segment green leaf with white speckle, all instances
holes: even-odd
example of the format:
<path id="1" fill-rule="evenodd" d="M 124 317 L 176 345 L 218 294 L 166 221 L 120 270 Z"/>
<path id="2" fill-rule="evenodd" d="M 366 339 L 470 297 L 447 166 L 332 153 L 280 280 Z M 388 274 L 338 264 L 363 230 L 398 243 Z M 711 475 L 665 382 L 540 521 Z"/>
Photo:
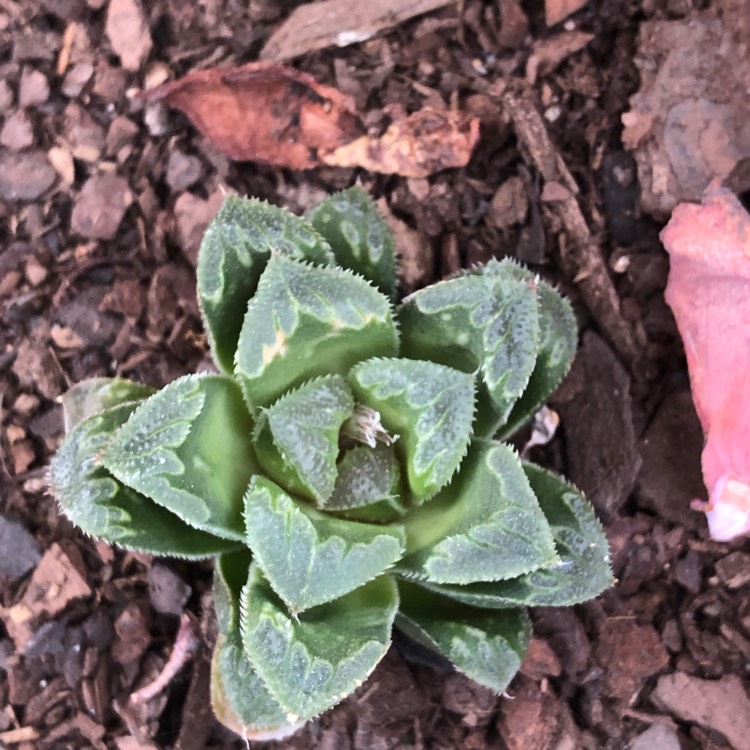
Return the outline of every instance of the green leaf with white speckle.
<path id="1" fill-rule="evenodd" d="M 349 376 L 356 400 L 379 412 L 383 424 L 389 432 L 400 436 L 395 445 L 397 453 L 401 454 L 409 486 L 416 500 L 423 500 L 433 495 L 450 481 L 466 452 L 470 440 L 474 409 L 474 379 L 472 375 L 446 366 L 423 360 L 397 359 L 370 359 L 355 366 Z"/>
<path id="2" fill-rule="evenodd" d="M 354 405 L 352 394 L 343 377 L 338 375 L 329 375 L 309 381 L 283 396 L 265 411 L 263 418 L 267 423 L 274 445 L 284 463 L 293 474 L 288 490 L 299 492 L 322 506 L 332 494 L 337 476 L 336 462 L 339 454 L 339 435 L 342 424 L 351 416 Z M 259 462 L 263 465 L 264 459 L 269 453 L 267 441 L 256 441 Z M 286 471 L 275 477 L 274 467 L 279 463 L 271 456 L 270 475 L 285 487 Z"/>
<path id="3" fill-rule="evenodd" d="M 494 581 L 508 579 L 541 567 L 551 566 L 558 560 L 551 531 L 516 454 L 505 444 L 483 441 L 473 444 L 455 480 L 432 500 L 409 513 L 403 522 L 407 532 L 407 555 L 397 566 L 398 572 L 406 577 L 438 583 L 468 584 L 478 581 Z"/>
<path id="4" fill-rule="evenodd" d="M 402 350 L 411 357 L 434 361 L 463 371 L 480 373 L 477 407 L 477 420 L 474 427 L 475 436 L 490 437 L 506 421 L 513 407 L 525 390 L 536 362 L 539 333 L 538 308 L 533 284 L 509 278 L 475 275 L 467 275 L 436 283 L 405 298 L 398 311 L 402 340 Z"/>
<path id="5" fill-rule="evenodd" d="M 352 270 L 371 281 L 385 294 L 393 300 L 396 290 L 396 262 L 394 241 L 388 226 L 367 192 L 356 186 L 330 196 L 308 212 L 306 217 L 320 234 L 328 241 L 339 265 Z"/>
<path id="6" fill-rule="evenodd" d="M 477 272 L 483 274 L 505 276 L 536 285 L 540 329 L 537 358 L 535 366 L 523 395 L 514 405 L 505 424 L 497 435 L 497 439 L 505 439 L 513 434 L 531 418 L 557 387 L 569 370 L 576 352 L 577 340 L 577 325 L 570 303 L 543 280 L 536 278 L 532 272 L 509 259 L 491 261 Z"/>
<path id="7" fill-rule="evenodd" d="M 217 560 L 214 576 L 214 601 L 219 627 L 219 635 L 214 650 L 211 668 L 211 702 L 218 719 L 240 734 L 252 737 L 254 734 L 277 730 L 289 724 L 286 714 L 268 690 L 244 652 L 239 626 L 240 622 L 239 601 L 242 589 L 248 579 L 249 563 L 249 554 L 236 553 L 222 556 Z"/>
<path id="8" fill-rule="evenodd" d="M 252 446 L 252 422 L 236 382 L 222 376 L 208 375 L 192 375 L 178 379 L 141 403 L 124 426 L 116 433 L 104 452 L 103 464 L 117 479 L 160 504 L 192 526 L 228 539 L 243 541 L 242 499 L 251 475 L 257 472 Z"/>
<path id="9" fill-rule="evenodd" d="M 364 682 L 388 649 L 392 625 L 398 606 L 398 596 L 395 583 L 390 576 L 383 576 L 334 601 L 311 609 L 295 618 L 288 611 L 281 599 L 277 597 L 257 566 L 253 566 L 242 599 L 242 617 L 241 628 L 245 652 L 274 697 L 287 713 L 287 718 L 309 719 L 337 704 Z"/>
<path id="10" fill-rule="evenodd" d="M 154 388 L 122 378 L 105 378 L 90 378 L 72 386 L 62 397 L 62 401 L 65 431 L 69 432 L 81 421 L 104 410 L 123 403 L 140 401 L 154 393 Z"/>
<path id="11" fill-rule="evenodd" d="M 523 609 L 512 609 L 493 611 L 466 606 L 405 581 L 399 581 L 401 603 L 396 622 L 397 627 L 411 637 L 445 656 L 457 669 L 475 681 L 499 693 L 504 691 L 520 667 L 530 641 L 531 629 L 528 617 Z"/>
<path id="12" fill-rule="evenodd" d="M 357 520 L 381 523 L 400 519 L 406 512 L 402 497 L 400 468 L 393 446 L 378 444 L 374 448 L 364 445 L 353 447 L 345 453 L 337 465 L 338 474 L 333 492 L 324 509 Z"/>
<path id="13" fill-rule="evenodd" d="M 255 295 L 249 304 L 239 341 L 236 363 L 236 375 L 252 407 L 267 407 L 290 388 L 319 375 L 347 372 L 354 363 L 371 356 L 392 356 L 398 349 L 398 336 L 388 299 L 365 280 L 343 269 L 314 267 L 282 256 L 273 256 L 262 275 Z"/>
<path id="14" fill-rule="evenodd" d="M 274 590 L 295 614 L 338 598 L 380 575 L 400 557 L 404 547 L 404 534 L 401 526 L 381 526 L 340 519 L 320 512 L 292 498 L 277 485 L 264 477 L 257 476 L 252 479 L 245 497 L 245 515 L 247 543 Z"/>
<path id="15" fill-rule="evenodd" d="M 210 223 L 203 238 L 198 257 L 197 274 L 198 298 L 215 361 L 219 367 L 231 373 L 243 318 L 249 301 L 255 292 L 259 278 L 272 253 L 281 253 L 293 258 L 326 265 L 335 261 L 328 245 L 309 223 L 280 208 L 257 200 L 228 195 L 217 214 Z"/>
<path id="16" fill-rule="evenodd" d="M 532 606 L 569 606 L 594 598 L 613 584 L 607 539 L 592 507 L 575 487 L 556 475 L 533 464 L 525 463 L 524 470 L 550 525 L 559 555 L 559 562 L 506 581 L 477 583 L 461 586 L 423 584 L 428 588 L 470 605 L 492 609 L 525 605 Z"/>
<path id="17" fill-rule="evenodd" d="M 50 482 L 52 491 L 66 516 L 87 534 L 130 549 L 160 555 L 169 555 L 185 558 L 203 558 L 232 548 L 237 544 L 191 527 L 172 513 L 115 479 L 101 464 L 100 456 L 115 432 L 125 423 L 137 406 L 137 402 L 127 402 L 88 417 L 76 425 L 65 438 L 50 465 Z"/>

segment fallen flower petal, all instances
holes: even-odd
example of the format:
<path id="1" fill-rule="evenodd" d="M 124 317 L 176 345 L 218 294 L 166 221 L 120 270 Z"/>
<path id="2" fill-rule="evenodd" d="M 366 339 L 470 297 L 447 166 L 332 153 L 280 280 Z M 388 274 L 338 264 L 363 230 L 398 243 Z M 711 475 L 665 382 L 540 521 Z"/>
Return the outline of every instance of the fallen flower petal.
<path id="1" fill-rule="evenodd" d="M 708 503 L 695 503 L 694 507 L 706 512 L 711 534 L 714 539 L 725 541 L 750 532 L 750 387 L 750 221 L 750 217 L 734 194 L 714 182 L 705 191 L 702 205 L 680 204 L 660 237 L 670 255 L 671 270 L 665 297 L 673 311 L 684 342 L 694 402 L 706 437 L 702 458 L 704 480 L 709 492 Z"/>

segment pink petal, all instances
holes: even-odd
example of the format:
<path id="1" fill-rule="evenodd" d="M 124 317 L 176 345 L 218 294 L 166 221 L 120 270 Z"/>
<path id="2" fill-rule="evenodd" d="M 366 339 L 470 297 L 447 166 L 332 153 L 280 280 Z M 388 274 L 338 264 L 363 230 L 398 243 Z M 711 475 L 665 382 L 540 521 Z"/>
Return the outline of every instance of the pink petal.
<path id="1" fill-rule="evenodd" d="M 706 438 L 702 459 L 704 480 L 709 491 L 708 520 L 712 537 L 724 541 L 750 532 L 750 217 L 734 194 L 713 182 L 705 191 L 702 205 L 680 204 L 660 237 L 670 255 L 670 274 L 665 296 L 675 316 L 685 347 L 693 397 Z"/>

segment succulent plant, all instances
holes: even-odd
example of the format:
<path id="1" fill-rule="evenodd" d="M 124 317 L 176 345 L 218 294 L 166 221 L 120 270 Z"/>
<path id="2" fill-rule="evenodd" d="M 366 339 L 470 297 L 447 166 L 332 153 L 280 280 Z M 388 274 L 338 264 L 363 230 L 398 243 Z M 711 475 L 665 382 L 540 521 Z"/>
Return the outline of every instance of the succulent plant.
<path id="1" fill-rule="evenodd" d="M 51 466 L 51 483 L 63 513 L 88 534 L 131 549 L 183 558 L 216 556 L 214 597 L 219 633 L 213 658 L 212 697 L 217 718 L 247 737 L 294 729 L 342 700 L 362 683 L 387 651 L 394 626 L 483 685 L 502 692 L 520 666 L 530 635 L 527 605 L 566 606 L 595 596 L 612 582 L 606 539 L 589 503 L 565 480 L 522 459 L 504 440 L 532 417 L 568 370 L 576 345 L 575 319 L 567 302 L 550 286 L 510 260 L 495 261 L 410 294 L 397 305 L 394 241 L 366 192 L 356 187 L 328 198 L 301 218 L 262 202 L 229 196 L 204 235 L 197 267 L 198 297 L 211 350 L 219 372 L 184 376 L 158 390 L 122 379 L 94 379 L 75 386 L 64 398 L 67 434 Z"/>

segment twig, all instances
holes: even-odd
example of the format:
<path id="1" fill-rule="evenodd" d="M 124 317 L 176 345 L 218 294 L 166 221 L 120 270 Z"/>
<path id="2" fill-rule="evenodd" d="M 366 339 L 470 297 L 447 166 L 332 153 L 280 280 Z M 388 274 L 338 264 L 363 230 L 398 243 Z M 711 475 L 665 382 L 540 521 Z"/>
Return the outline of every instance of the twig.
<path id="1" fill-rule="evenodd" d="M 190 614 L 186 612 L 182 615 L 174 646 L 169 658 L 164 667 L 154 680 L 130 695 L 130 704 L 138 705 L 149 701 L 164 689 L 196 651 L 199 643 L 195 624 Z"/>
<path id="2" fill-rule="evenodd" d="M 586 222 L 577 199 L 578 187 L 550 138 L 545 125 L 530 92 L 525 88 L 508 87 L 501 95 L 503 106 L 513 124 L 523 156 L 536 167 L 544 181 L 549 197 L 544 205 L 563 227 L 565 233 L 560 236 L 560 262 L 563 272 L 577 284 L 587 306 L 600 327 L 632 373 L 637 374 L 642 356 L 632 325 L 623 317 L 618 297 L 600 249 Z"/>

